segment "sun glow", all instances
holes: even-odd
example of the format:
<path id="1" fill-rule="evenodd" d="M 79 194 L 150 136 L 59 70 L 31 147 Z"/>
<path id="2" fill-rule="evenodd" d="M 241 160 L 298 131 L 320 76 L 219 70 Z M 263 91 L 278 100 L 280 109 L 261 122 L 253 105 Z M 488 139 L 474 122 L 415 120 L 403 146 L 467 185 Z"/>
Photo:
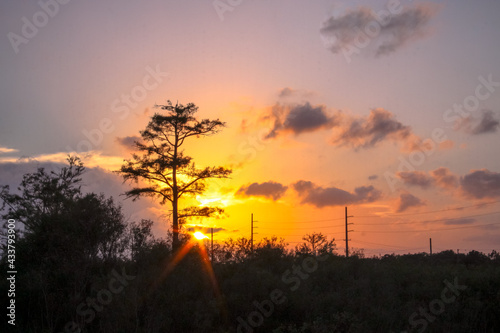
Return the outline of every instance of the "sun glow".
<path id="1" fill-rule="evenodd" d="M 210 206 L 226 207 L 230 205 L 231 201 L 234 201 L 231 194 L 230 196 L 229 194 L 223 195 L 222 195 L 218 193 L 215 195 L 210 195 L 210 194 L 203 196 L 196 196 L 196 200 L 199 202 L 199 206 L 201 207 Z"/>
<path id="2" fill-rule="evenodd" d="M 198 231 L 193 234 L 193 235 L 196 239 L 201 240 L 209 237 L 205 235 L 202 232 Z"/>

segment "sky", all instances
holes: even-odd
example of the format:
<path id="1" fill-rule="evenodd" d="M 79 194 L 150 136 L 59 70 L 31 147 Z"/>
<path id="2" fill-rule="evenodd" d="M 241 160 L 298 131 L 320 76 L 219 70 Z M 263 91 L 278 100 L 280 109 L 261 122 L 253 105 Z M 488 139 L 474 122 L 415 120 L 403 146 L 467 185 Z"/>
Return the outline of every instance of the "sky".
<path id="1" fill-rule="evenodd" d="M 79 154 L 88 168 L 84 190 L 113 195 L 122 205 L 129 221 L 150 218 L 156 220 L 155 233 L 162 238 L 169 228 L 169 208 L 147 198 L 132 202 L 119 195 L 131 187 L 113 172 L 133 153 L 132 143 L 159 106 L 168 101 L 197 104 L 199 118 L 219 119 L 227 124 L 222 132 L 206 138 L 193 138 L 184 148 L 199 166 L 225 166 L 234 169 L 231 179 L 210 182 L 205 195 L 183 201 L 184 205 L 215 205 L 225 208 L 224 218 L 188 221 L 190 227 L 197 225 L 216 228 L 215 241 L 250 236 L 251 213 L 256 221 L 255 241 L 275 235 L 283 238 L 293 247 L 307 233 L 320 232 L 335 240 L 341 254 L 345 246 L 345 206 L 349 211 L 349 245 L 370 255 L 429 251 L 429 237 L 433 242 L 433 252 L 450 249 L 462 252 L 500 250 L 500 162 L 498 144 L 500 136 L 500 20 L 500 2 L 495 0 L 465 1 L 331 1 L 277 1 L 216 0 L 212 1 L 95 1 L 55 0 L 25 1 L 5 0 L 0 3 L 0 120 L 0 183 L 16 187 L 24 173 L 35 171 L 37 167 L 62 168 L 68 153 Z"/>

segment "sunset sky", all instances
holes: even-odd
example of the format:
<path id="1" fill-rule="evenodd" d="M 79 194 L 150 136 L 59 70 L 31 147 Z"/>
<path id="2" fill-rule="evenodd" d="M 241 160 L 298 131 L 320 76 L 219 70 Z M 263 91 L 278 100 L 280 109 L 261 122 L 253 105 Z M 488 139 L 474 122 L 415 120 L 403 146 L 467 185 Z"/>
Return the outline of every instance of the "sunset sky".
<path id="1" fill-rule="evenodd" d="M 429 238 L 433 239 L 433 250 L 485 251 L 500 250 L 500 64 L 500 2 L 496 0 L 459 1 L 277 1 L 198 0 L 184 1 L 25 1 L 7 0 L 0 2 L 1 57 L 0 78 L 0 183 L 16 188 L 23 174 L 39 167 L 61 168 L 68 153 L 79 153 L 88 169 L 83 189 L 115 196 L 130 219 L 153 218 L 157 223 L 155 234 L 163 237 L 169 227 L 168 208 L 146 198 L 133 203 L 118 196 L 130 187 L 113 173 L 132 152 L 131 144 L 155 112 L 154 106 L 170 100 L 184 104 L 191 102 L 199 106 L 198 118 L 222 119 L 227 127 L 216 136 L 191 140 L 185 148 L 199 166 L 224 166 L 233 168 L 232 179 L 213 182 L 204 196 L 187 200 L 184 204 L 224 206 L 227 217 L 189 222 L 216 228 L 216 240 L 250 236 L 250 215 L 257 219 L 256 240 L 274 235 L 282 237 L 293 246 L 307 233 L 320 232 L 335 238 L 340 253 L 344 253 L 344 207 L 348 206 L 351 247 L 364 249 L 366 255 L 429 251 Z"/>

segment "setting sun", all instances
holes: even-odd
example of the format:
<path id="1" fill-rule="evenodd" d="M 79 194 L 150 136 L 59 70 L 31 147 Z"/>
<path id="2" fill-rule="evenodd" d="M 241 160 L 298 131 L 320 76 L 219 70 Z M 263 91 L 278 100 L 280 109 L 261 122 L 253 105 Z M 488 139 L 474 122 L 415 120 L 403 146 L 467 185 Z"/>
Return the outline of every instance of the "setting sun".
<path id="1" fill-rule="evenodd" d="M 198 231 L 193 234 L 193 235 L 196 239 L 201 240 L 209 237 L 205 235 L 201 232 Z"/>

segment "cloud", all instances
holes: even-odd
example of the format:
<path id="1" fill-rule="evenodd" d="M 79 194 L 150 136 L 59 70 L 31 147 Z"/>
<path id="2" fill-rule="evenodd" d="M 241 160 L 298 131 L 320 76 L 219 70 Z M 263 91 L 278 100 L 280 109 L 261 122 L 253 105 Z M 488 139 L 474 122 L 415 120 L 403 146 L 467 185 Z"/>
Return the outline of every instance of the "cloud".
<path id="1" fill-rule="evenodd" d="M 442 188 L 454 191 L 454 194 L 470 199 L 500 198 L 500 173 L 490 171 L 486 169 L 474 170 L 462 177 L 452 173 L 447 167 L 440 167 L 429 172 L 430 176 L 426 173 L 421 171 L 403 172 L 398 172 L 397 175 L 405 184 L 427 188 L 433 185 L 436 185 Z"/>
<path id="2" fill-rule="evenodd" d="M 276 104 L 259 117 L 259 123 L 267 125 L 271 123 L 269 132 L 263 138 L 270 139 L 292 134 L 296 136 L 308 132 L 313 132 L 325 129 L 333 129 L 333 137 L 330 143 L 336 146 L 348 146 L 355 149 L 375 147 L 379 143 L 383 141 L 391 141 L 401 143 L 403 151 L 425 150 L 429 149 L 421 139 L 411 131 L 411 127 L 403 124 L 396 119 L 394 114 L 382 108 L 371 109 L 369 115 L 362 117 L 345 114 L 341 111 L 329 112 L 325 105 L 313 105 L 307 101 L 301 104 Z M 242 123 L 242 128 L 246 128 L 247 123 L 245 119 Z"/>
<path id="3" fill-rule="evenodd" d="M 407 192 L 400 194 L 400 196 L 397 201 L 397 208 L 396 210 L 399 214 L 399 212 L 403 212 L 410 208 L 415 207 L 417 207 L 427 205 L 422 200 L 415 196 Z"/>
<path id="4" fill-rule="evenodd" d="M 199 231 L 206 235 L 209 235 L 212 231 L 213 229 L 213 233 L 217 233 L 225 231 L 229 231 L 228 229 L 220 227 L 216 227 L 212 228 L 203 226 L 190 226 L 192 227 L 188 227 L 185 229 L 189 232 L 194 232 Z"/>
<path id="5" fill-rule="evenodd" d="M 459 178 L 451 172 L 450 171 L 449 169 L 444 167 L 440 167 L 440 168 L 434 170 L 430 172 L 430 173 L 434 180 L 437 185 L 443 188 L 449 189 L 453 189 L 458 187 L 459 183 Z"/>
<path id="6" fill-rule="evenodd" d="M 282 89 L 279 94 L 279 97 L 286 97 L 293 96 L 297 94 L 297 90 L 287 87 L 286 87 Z"/>
<path id="7" fill-rule="evenodd" d="M 162 223 L 164 220 L 161 216 L 166 209 L 157 203 L 150 200 L 139 200 L 134 202 L 131 200 L 125 200 L 121 194 L 130 189 L 130 184 L 123 184 L 123 178 L 98 166 L 90 166 L 84 161 L 86 169 L 82 177 L 82 193 L 103 193 L 107 196 L 113 196 L 116 202 L 122 204 L 124 216 L 130 221 L 137 221 L 141 219 L 151 219 L 155 221 L 155 232 L 162 228 Z M 17 192 L 17 188 L 21 182 L 24 174 L 37 172 L 37 168 L 45 168 L 46 171 L 53 171 L 57 172 L 68 165 L 64 160 L 54 162 L 35 160 L 32 159 L 15 162 L 10 162 L 0 163 L 0 185 L 9 185 L 11 192 Z M 157 213 L 152 209 L 161 207 Z M 163 237 L 165 234 L 158 234 Z"/>
<path id="8" fill-rule="evenodd" d="M 17 152 L 19 151 L 16 149 L 9 148 L 1 146 L 0 147 L 0 154 L 6 153 Z"/>
<path id="9" fill-rule="evenodd" d="M 421 4 L 413 7 L 404 9 L 399 13 L 383 17 L 369 8 L 363 7 L 348 11 L 343 15 L 336 17 L 331 17 L 324 22 L 320 32 L 326 46 L 332 53 L 336 54 L 341 52 L 345 54 L 359 53 L 359 48 L 370 45 L 375 51 L 376 56 L 388 54 L 396 51 L 410 42 L 423 38 L 429 31 L 429 23 L 437 11 L 438 6 L 431 4 Z"/>
<path id="10" fill-rule="evenodd" d="M 428 175 L 427 173 L 420 171 L 408 171 L 406 172 L 398 172 L 397 175 L 405 184 L 413 186 L 419 186 L 423 188 L 429 188 L 433 183 L 433 178 Z"/>
<path id="11" fill-rule="evenodd" d="M 439 143 L 439 149 L 442 150 L 449 150 L 453 148 L 454 146 L 454 142 L 451 140 L 447 139 Z"/>
<path id="12" fill-rule="evenodd" d="M 276 182 L 270 181 L 258 184 L 260 183 L 252 183 L 252 184 L 240 187 L 236 193 L 237 195 L 242 196 L 247 196 L 247 197 L 251 196 L 264 197 L 269 199 L 276 200 L 275 201 L 281 198 L 287 190 L 288 187 Z"/>
<path id="13" fill-rule="evenodd" d="M 57 163 L 66 164 L 68 155 L 79 156 L 84 163 L 85 166 L 89 168 L 94 167 L 100 167 L 107 170 L 115 170 L 119 169 L 123 162 L 123 157 L 111 155 L 105 155 L 100 151 L 89 151 L 84 153 L 72 152 L 59 152 L 48 154 L 43 154 L 31 156 L 22 156 L 0 157 L 0 163 L 26 163 L 30 162 L 45 163 Z"/>
<path id="14" fill-rule="evenodd" d="M 310 204 L 320 208 L 328 206 L 336 206 L 350 204 L 358 204 L 376 201 L 383 194 L 372 186 L 364 186 L 355 188 L 354 192 L 351 193 L 341 189 L 333 187 L 324 188 L 316 185 L 309 181 L 301 180 L 291 185 L 298 194 L 301 199 L 301 203 L 306 204 Z"/>
<path id="15" fill-rule="evenodd" d="M 498 131 L 500 124 L 500 122 L 498 118 L 498 114 L 490 110 L 483 110 L 480 116 L 476 117 L 470 116 L 466 118 L 461 118 L 456 121 L 454 129 L 457 130 L 461 130 L 469 134 L 476 135 L 490 133 L 494 133 Z"/>
<path id="16" fill-rule="evenodd" d="M 375 146 L 380 142 L 384 140 L 389 140 L 397 142 L 403 142 L 405 146 L 414 148 L 419 140 L 412 132 L 410 127 L 403 124 L 395 119 L 394 114 L 384 109 L 378 108 L 371 110 L 369 116 L 360 118 L 351 117 L 343 127 L 340 132 L 335 134 L 332 140 L 332 144 L 339 146 L 350 146 L 356 149 L 363 148 L 370 148 Z"/>
<path id="17" fill-rule="evenodd" d="M 474 170 L 462 177 L 452 173 L 447 167 L 440 167 L 430 172 L 431 180 L 430 185 L 426 174 L 418 171 L 412 172 L 401 172 L 397 175 L 406 183 L 410 183 L 421 186 L 427 184 L 429 186 L 433 183 L 442 188 L 450 190 L 454 190 L 459 189 L 454 193 L 469 199 L 500 198 L 500 173 L 490 171 L 486 169 Z"/>
<path id="18" fill-rule="evenodd" d="M 492 172 L 486 169 L 480 170 L 475 170 L 464 176 L 460 180 L 461 188 L 465 196 L 469 198 L 479 199 L 488 198 L 500 198 L 500 173 Z"/>
<path id="19" fill-rule="evenodd" d="M 278 98 L 287 100 L 308 99 L 317 95 L 317 93 L 313 91 L 302 89 L 297 89 L 289 87 L 284 87 L 286 88 L 281 89 L 278 94 Z"/>
<path id="20" fill-rule="evenodd" d="M 371 175 L 367 178 L 370 180 L 374 180 L 378 179 L 378 175 Z"/>
<path id="21" fill-rule="evenodd" d="M 123 137 L 116 137 L 116 141 L 122 146 L 130 150 L 131 148 L 132 150 L 135 146 L 135 142 L 137 141 L 141 142 L 142 140 L 142 138 L 138 136 L 127 136 Z"/>
<path id="22" fill-rule="evenodd" d="M 472 224 L 476 222 L 476 219 L 470 218 L 459 218 L 455 219 L 447 220 L 444 222 L 444 224 L 449 225 L 457 225 Z"/>
<path id="23" fill-rule="evenodd" d="M 322 105 L 312 106 L 308 101 L 303 104 L 291 105 L 283 105 L 277 104 L 273 106 L 271 112 L 263 117 L 264 120 L 271 120 L 273 124 L 272 128 L 265 138 L 267 139 L 277 137 L 279 134 L 287 132 L 296 135 L 307 132 L 312 132 L 318 130 L 333 127 L 337 122 L 337 118 L 333 115 L 328 114 L 325 106 Z"/>

